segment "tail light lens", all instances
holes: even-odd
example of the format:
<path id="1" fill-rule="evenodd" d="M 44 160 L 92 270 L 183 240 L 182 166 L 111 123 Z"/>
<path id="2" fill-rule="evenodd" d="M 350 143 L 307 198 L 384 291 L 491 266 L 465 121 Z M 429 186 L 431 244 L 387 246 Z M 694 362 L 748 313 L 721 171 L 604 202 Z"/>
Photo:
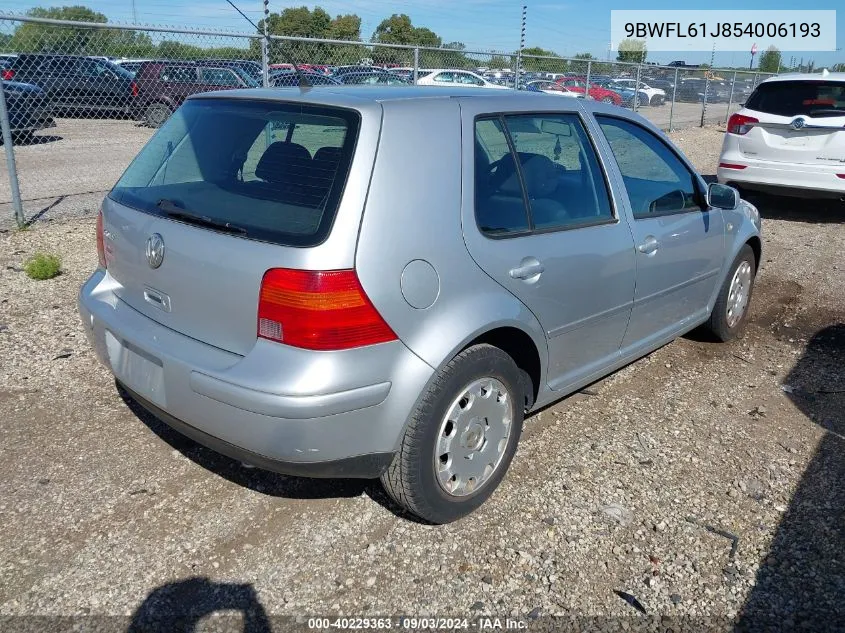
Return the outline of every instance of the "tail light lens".
<path id="1" fill-rule="evenodd" d="M 99 264 L 100 268 L 107 268 L 107 264 L 105 254 L 104 236 L 103 217 L 102 209 L 100 210 L 97 217 L 96 235 Z"/>
<path id="2" fill-rule="evenodd" d="M 0 73 L 0 77 L 2 77 L 2 80 L 9 81 L 13 80 L 15 76 L 15 71 L 10 69 L 3 69 Z"/>
<path id="3" fill-rule="evenodd" d="M 729 118 L 727 125 L 727 132 L 733 134 L 742 135 L 746 134 L 760 121 L 756 118 L 736 113 Z"/>
<path id="4" fill-rule="evenodd" d="M 130 86 L 131 88 L 131 93 L 133 97 L 137 97 L 139 93 L 139 89 L 137 83 L 133 81 L 132 81 Z"/>
<path id="5" fill-rule="evenodd" d="M 296 347 L 314 350 L 341 350 L 391 341 L 398 338 L 379 314 L 366 295 L 354 270 L 314 271 L 283 269 L 270 269 L 264 274 L 260 292 L 258 311 L 258 336 Z"/>
<path id="6" fill-rule="evenodd" d="M 745 169 L 748 166 L 744 165 L 731 163 L 720 162 L 719 165 L 720 168 L 739 170 Z"/>

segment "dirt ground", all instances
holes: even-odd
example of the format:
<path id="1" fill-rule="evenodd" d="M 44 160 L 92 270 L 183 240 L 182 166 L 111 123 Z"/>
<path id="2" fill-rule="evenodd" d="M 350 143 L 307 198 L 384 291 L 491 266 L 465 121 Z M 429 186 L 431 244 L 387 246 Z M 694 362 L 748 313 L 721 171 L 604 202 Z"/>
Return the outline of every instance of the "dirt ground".
<path id="1" fill-rule="evenodd" d="M 554 626 L 623 630 L 647 621 L 662 630 L 784 630 L 801 625 L 812 631 L 845 630 L 845 253 L 845 206 L 798 199 L 754 198 L 764 216 L 764 257 L 745 338 L 724 346 L 691 334 L 530 418 L 511 470 L 491 500 L 470 517 L 448 526 L 425 526 L 400 514 L 374 482 L 297 479 L 250 469 L 195 445 L 127 403 L 87 346 L 75 307 L 77 289 L 96 265 L 93 216 L 45 219 L 26 231 L 0 234 L 0 630 L 22 630 L 31 616 L 76 616 L 67 627 L 103 616 L 110 630 L 178 630 L 171 615 L 193 621 L 222 609 L 253 630 L 288 630 L 274 615 L 411 615 L 512 617 L 538 627 L 553 615 L 569 616 Z M 717 129 L 695 129 L 672 135 L 705 174 L 713 173 L 722 137 Z M 31 282 L 20 269 L 29 255 L 42 250 L 61 254 L 64 274 L 47 282 Z M 61 626 L 59 619 L 39 620 L 39 629 Z"/>

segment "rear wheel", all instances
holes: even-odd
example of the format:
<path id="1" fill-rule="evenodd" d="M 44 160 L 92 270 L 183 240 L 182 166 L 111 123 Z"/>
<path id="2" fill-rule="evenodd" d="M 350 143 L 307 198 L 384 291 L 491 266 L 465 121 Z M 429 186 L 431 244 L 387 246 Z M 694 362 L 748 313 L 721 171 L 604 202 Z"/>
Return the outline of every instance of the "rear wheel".
<path id="1" fill-rule="evenodd" d="M 161 103 L 152 103 L 145 108 L 144 119 L 147 125 L 153 128 L 160 128 L 173 112 L 167 104 Z"/>
<path id="2" fill-rule="evenodd" d="M 601 102 L 609 104 L 613 104 L 613 99 L 609 96 L 607 96 L 603 98 L 602 97 Z"/>
<path id="3" fill-rule="evenodd" d="M 704 326 L 720 340 L 724 342 L 730 341 L 740 335 L 746 322 L 756 274 L 756 261 L 753 250 L 747 243 L 737 256 L 723 285 L 718 296 L 709 320 Z"/>
<path id="4" fill-rule="evenodd" d="M 448 523 L 469 514 L 490 497 L 501 481 L 514 455 L 522 429 L 524 400 L 522 376 L 512 358 L 499 348 L 485 344 L 470 347 L 457 356 L 437 375 L 420 401 L 405 431 L 400 448 L 388 470 L 382 476 L 382 484 L 389 495 L 399 504 L 417 516 L 432 523 Z"/>

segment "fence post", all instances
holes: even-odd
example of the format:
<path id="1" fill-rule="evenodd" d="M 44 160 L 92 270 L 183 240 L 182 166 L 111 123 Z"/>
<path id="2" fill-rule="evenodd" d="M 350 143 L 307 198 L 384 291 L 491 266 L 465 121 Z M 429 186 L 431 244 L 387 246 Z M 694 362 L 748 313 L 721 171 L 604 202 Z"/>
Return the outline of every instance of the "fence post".
<path id="1" fill-rule="evenodd" d="M 591 65 L 591 61 L 588 60 L 587 64 L 587 68 L 585 86 L 585 99 L 589 99 L 593 98 L 589 95 L 590 85 Z"/>
<path id="2" fill-rule="evenodd" d="M 415 86 L 418 80 L 419 66 L 419 47 L 415 47 L 414 49 L 413 78 L 413 82 Z"/>
<path id="3" fill-rule="evenodd" d="M 268 33 L 269 11 L 269 4 L 268 0 L 264 0 L 263 37 L 261 41 L 262 65 L 262 83 L 264 88 L 269 87 L 269 46 L 270 42 Z"/>
<path id="4" fill-rule="evenodd" d="M 726 120 L 730 117 L 731 113 L 732 102 L 734 94 L 735 85 L 737 78 L 737 73 L 738 72 L 734 71 L 733 78 L 731 85 L 729 94 L 729 98 L 726 115 Z"/>
<path id="5" fill-rule="evenodd" d="M 636 78 L 635 83 L 635 92 L 633 104 L 633 111 L 637 111 L 639 104 L 639 90 L 641 75 L 642 65 L 640 62 L 637 66 Z"/>
<path id="6" fill-rule="evenodd" d="M 756 88 L 758 84 L 758 81 L 759 73 L 757 72 L 754 73 L 753 88 Z"/>
<path id="7" fill-rule="evenodd" d="M 0 81 L 0 126 L 2 126 L 2 137 L 5 151 L 8 175 L 12 199 L 12 203 L 18 227 L 24 227 L 25 221 L 20 193 L 15 160 L 13 141 L 3 85 L 3 81 Z"/>
<path id="8" fill-rule="evenodd" d="M 709 89 L 710 79 L 710 71 L 709 69 L 705 77 L 705 82 L 704 93 L 702 103 L 701 116 L 700 123 L 700 127 L 704 127 L 707 104 L 708 93 Z"/>
<path id="9" fill-rule="evenodd" d="M 672 130 L 674 108 L 676 100 L 677 90 L 679 78 L 679 68 L 676 66 L 675 71 L 670 107 L 669 120 L 669 132 L 673 131 Z"/>

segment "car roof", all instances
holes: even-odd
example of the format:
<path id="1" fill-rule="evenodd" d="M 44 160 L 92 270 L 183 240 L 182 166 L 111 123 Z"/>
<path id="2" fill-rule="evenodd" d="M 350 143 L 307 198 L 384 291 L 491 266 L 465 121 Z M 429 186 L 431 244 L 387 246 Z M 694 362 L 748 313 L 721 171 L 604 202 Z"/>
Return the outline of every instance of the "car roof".
<path id="1" fill-rule="evenodd" d="M 845 72 L 829 72 L 825 74 L 821 73 L 795 73 L 783 74 L 768 78 L 759 83 L 765 83 L 785 81 L 834 81 L 845 82 Z"/>

